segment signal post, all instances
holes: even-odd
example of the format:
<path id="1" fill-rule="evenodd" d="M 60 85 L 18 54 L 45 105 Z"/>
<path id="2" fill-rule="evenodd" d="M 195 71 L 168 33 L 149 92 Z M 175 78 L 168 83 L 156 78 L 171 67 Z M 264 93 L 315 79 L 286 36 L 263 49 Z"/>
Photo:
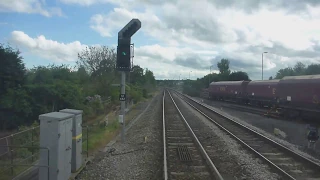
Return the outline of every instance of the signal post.
<path id="1" fill-rule="evenodd" d="M 121 102 L 121 108 L 119 118 L 119 122 L 122 124 L 121 139 L 124 144 L 125 140 L 125 107 L 126 97 L 125 88 L 126 72 L 130 72 L 132 68 L 131 57 L 131 45 L 131 38 L 141 27 L 141 23 L 139 19 L 132 19 L 129 23 L 118 32 L 118 39 L 117 54 L 116 69 L 121 72 L 121 85 L 120 83 L 121 89 L 119 99 Z"/>

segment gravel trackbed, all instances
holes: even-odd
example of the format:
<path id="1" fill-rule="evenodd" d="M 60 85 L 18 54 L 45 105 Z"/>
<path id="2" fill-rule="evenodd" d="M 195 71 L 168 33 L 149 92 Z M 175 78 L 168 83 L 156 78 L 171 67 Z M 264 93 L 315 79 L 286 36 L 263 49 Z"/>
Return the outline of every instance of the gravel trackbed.
<path id="1" fill-rule="evenodd" d="M 115 143 L 109 146 L 104 152 L 100 152 L 88 166 L 81 172 L 77 178 L 82 180 L 91 179 L 89 180 L 101 179 L 105 180 L 110 179 L 118 179 L 116 180 L 125 179 L 137 179 L 141 180 L 146 179 L 150 180 L 153 179 L 162 179 L 162 156 L 162 141 L 161 137 L 162 123 L 161 92 L 151 100 L 151 101 L 145 112 L 139 117 L 130 123 L 134 123 L 126 133 L 126 140 L 123 144 L 118 136 Z"/>

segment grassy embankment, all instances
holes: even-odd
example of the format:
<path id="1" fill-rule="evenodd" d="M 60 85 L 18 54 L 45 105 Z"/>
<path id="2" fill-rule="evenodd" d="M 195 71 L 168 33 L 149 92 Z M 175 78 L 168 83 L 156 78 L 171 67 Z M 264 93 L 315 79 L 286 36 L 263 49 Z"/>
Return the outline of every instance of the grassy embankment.
<path id="1" fill-rule="evenodd" d="M 89 127 L 89 144 L 88 142 L 89 155 L 106 145 L 109 142 L 118 134 L 121 129 L 121 127 L 118 121 L 118 109 L 107 114 L 108 117 L 108 125 L 106 126 L 104 125 L 104 121 L 106 114 L 101 114 L 94 117 L 90 117 L 88 118 L 84 117 L 83 121 L 86 122 Z M 31 161 L 31 149 L 25 148 L 23 149 L 16 149 L 14 157 L 14 163 L 32 164 L 37 163 L 38 158 L 39 158 L 38 154 L 39 150 L 37 148 L 34 153 L 38 155 Z M 149 98 L 142 100 L 136 104 L 131 106 L 130 111 L 126 114 L 125 118 L 126 124 L 139 115 L 143 110 L 137 108 L 140 104 L 150 100 L 160 91 L 154 91 L 156 92 L 150 93 Z M 31 131 L 27 131 L 26 133 L 21 134 L 21 137 L 15 138 L 15 143 L 22 144 L 19 142 L 25 142 L 25 145 L 30 145 L 31 139 Z M 23 171 L 31 167 L 29 166 L 13 166 L 13 176 L 20 174 Z M 4 172 L 0 173 L 0 179 L 12 179 L 10 168 Z M 83 128 L 83 141 L 82 145 L 83 151 L 87 151 L 87 147 L 86 134 L 86 128 Z M 39 133 L 34 133 L 34 146 L 39 145 Z M 1 159 L 1 164 L 11 164 L 10 157 Z M 0 172 L 5 169 L 11 166 L 0 166 Z M 29 129 L 32 127 L 24 127 L 24 129 Z"/>
<path id="2" fill-rule="evenodd" d="M 103 122 L 106 116 L 105 114 L 92 118 L 89 120 L 90 124 L 89 135 L 89 141 L 88 145 L 89 153 L 90 154 L 101 148 L 107 144 L 109 142 L 118 134 L 121 129 L 121 126 L 118 121 L 118 117 L 119 113 L 118 110 L 116 111 L 112 111 L 107 115 L 108 117 L 108 125 L 106 126 L 105 127 Z M 139 104 L 144 103 L 150 100 L 160 91 L 156 91 L 152 93 L 151 92 L 149 98 L 143 100 L 132 106 L 131 105 L 130 111 L 126 114 L 125 119 L 127 125 L 132 119 L 134 119 L 139 113 L 143 112 L 135 107 L 139 106 Z M 87 130 L 83 129 L 83 137 L 85 140 L 86 136 L 86 131 Z M 84 142 L 83 145 L 83 150 L 86 150 L 87 146 L 86 142 Z"/>

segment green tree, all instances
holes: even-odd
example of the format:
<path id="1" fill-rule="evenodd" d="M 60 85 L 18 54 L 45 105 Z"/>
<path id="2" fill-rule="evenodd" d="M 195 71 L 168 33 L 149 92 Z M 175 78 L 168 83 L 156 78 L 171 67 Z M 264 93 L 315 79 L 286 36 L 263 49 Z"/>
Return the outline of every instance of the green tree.
<path id="1" fill-rule="evenodd" d="M 136 65 L 132 67 L 132 72 L 130 72 L 130 83 L 134 84 L 143 85 L 145 82 L 144 72 L 143 68 L 142 68 L 138 65 Z"/>
<path id="2" fill-rule="evenodd" d="M 155 77 L 153 73 L 153 72 L 147 69 L 146 68 L 145 74 L 144 74 L 146 82 L 149 83 L 153 88 L 156 84 Z"/>
<path id="3" fill-rule="evenodd" d="M 78 54 L 78 59 L 77 64 L 79 68 L 83 67 L 90 76 L 91 84 L 91 89 L 98 94 L 104 97 L 109 96 L 114 93 L 111 92 L 112 88 L 110 88 L 111 84 L 120 79 L 119 73 L 115 70 L 116 62 L 116 58 L 117 56 L 115 50 L 106 46 L 101 46 L 97 47 L 93 46 L 88 47 Z"/>
<path id="4" fill-rule="evenodd" d="M 230 74 L 229 65 L 230 63 L 228 59 L 221 59 L 221 61 L 217 63 L 217 66 L 220 72 L 220 74 L 226 75 L 224 74 L 228 75 Z"/>
<path id="5" fill-rule="evenodd" d="M 297 62 L 293 69 L 295 73 L 295 75 L 303 75 L 305 73 L 306 67 L 302 62 Z"/>
<path id="6" fill-rule="evenodd" d="M 245 72 L 240 71 L 236 72 L 232 72 L 229 76 L 229 81 L 236 81 L 247 80 L 245 81 L 249 80 L 248 74 Z"/>
<path id="7" fill-rule="evenodd" d="M 84 67 L 90 75 L 94 77 L 104 75 L 104 72 L 111 73 L 109 72 L 114 72 L 114 70 L 116 63 L 116 54 L 115 49 L 107 47 L 108 46 L 97 46 L 99 47 L 93 46 L 89 46 L 79 53 L 78 54 L 78 59 L 77 63 L 79 67 Z"/>
<path id="8" fill-rule="evenodd" d="M 26 76 L 26 72 L 24 64 L 22 61 L 23 58 L 20 55 L 20 51 L 16 50 L 9 46 L 5 46 L 2 44 L 0 44 L 0 119 L 0 129 L 8 129 L 15 128 L 22 120 L 23 116 L 27 116 L 31 112 L 30 108 L 28 96 L 26 90 L 22 87 L 25 83 Z"/>
<path id="9" fill-rule="evenodd" d="M 293 68 L 289 67 L 286 68 L 282 69 L 280 69 L 277 73 L 275 79 L 280 79 L 286 76 L 294 76 L 295 74 L 295 72 Z"/>
<path id="10" fill-rule="evenodd" d="M 66 108 L 84 109 L 84 116 L 91 115 L 99 115 L 105 111 L 106 106 L 101 99 L 105 99 L 109 96 L 118 103 L 119 88 L 110 85 L 115 81 L 120 81 L 120 73 L 115 70 L 116 60 L 116 54 L 114 50 L 105 46 L 97 47 L 89 47 L 78 54 L 78 70 L 66 65 L 59 65 L 39 66 L 26 70 L 23 63 L 19 51 L 9 47 L 4 47 L 1 43 L 0 51 L 0 129 L 13 129 L 19 126 L 32 124 L 38 117 L 41 114 Z M 135 84 L 127 84 L 126 89 L 128 95 L 133 97 L 136 102 L 147 96 L 150 89 L 154 87 L 155 81 L 153 72 L 149 70 L 144 71 L 140 66 L 136 66 L 133 75 L 133 80 Z M 94 101 L 90 100 L 94 97 Z"/>
<path id="11" fill-rule="evenodd" d="M 320 64 L 312 64 L 310 65 L 306 68 L 305 73 L 307 75 L 311 75 L 320 74 Z"/>
<path id="12" fill-rule="evenodd" d="M 214 73 L 210 73 L 212 74 L 209 74 L 203 77 L 203 81 L 205 81 L 202 83 L 207 84 L 206 87 L 208 87 L 210 83 L 219 81 L 219 74 Z"/>
<path id="13" fill-rule="evenodd" d="M 281 69 L 277 72 L 275 79 L 280 79 L 284 77 L 285 76 L 292 76 L 309 75 L 320 74 L 320 64 L 311 64 L 306 67 L 306 65 L 300 62 L 297 62 L 293 68 L 289 67 Z"/>
<path id="14" fill-rule="evenodd" d="M 228 81 L 230 73 L 229 65 L 230 63 L 228 59 L 221 59 L 221 61 L 217 63 L 217 66 L 220 72 L 218 78 L 219 76 L 219 81 Z"/>
<path id="15" fill-rule="evenodd" d="M 144 75 L 144 79 L 145 79 L 143 87 L 143 97 L 146 98 L 148 97 L 148 92 L 152 91 L 152 89 L 153 91 L 156 85 L 155 76 L 154 78 L 153 72 L 147 69 L 146 68 Z"/>
<path id="16" fill-rule="evenodd" d="M 242 71 L 234 72 L 230 73 L 229 65 L 230 63 L 228 59 L 221 59 L 221 61 L 217 63 L 220 73 L 218 74 L 213 73 L 205 76 L 194 81 L 190 80 L 184 81 L 183 86 L 183 92 L 191 96 L 199 96 L 202 89 L 207 88 L 208 88 L 210 83 L 220 81 L 233 81 L 246 80 L 250 80 L 247 73 Z"/>
<path id="17" fill-rule="evenodd" d="M 28 79 L 29 83 L 26 87 L 29 89 L 30 94 L 33 98 L 33 111 L 36 116 L 40 114 L 58 110 L 64 108 L 78 107 L 81 103 L 82 96 L 82 91 L 80 87 L 80 83 L 81 83 L 77 77 L 77 72 L 71 71 L 71 68 L 65 65 L 58 66 L 54 65 L 50 65 L 46 67 L 42 66 L 36 67 L 30 70 Z"/>
<path id="18" fill-rule="evenodd" d="M 79 80 L 82 84 L 88 83 L 90 79 L 90 77 L 86 70 L 84 66 L 80 66 L 77 71 L 77 76 Z"/>
<path id="19" fill-rule="evenodd" d="M 29 96 L 28 91 L 24 88 L 20 88 L 16 89 L 8 89 L 5 95 L 1 97 L 0 102 L 0 129 L 13 129 L 18 127 L 19 125 L 24 124 L 32 123 L 32 120 L 28 118 L 32 113 L 32 107 L 31 105 L 32 97 Z"/>
<path id="20" fill-rule="evenodd" d="M 26 75 L 25 77 L 26 72 L 24 64 L 22 61 L 23 58 L 20 55 L 20 51 L 16 50 L 9 46 L 6 47 L 2 44 L 0 44 L 0 97 L 4 95 L 9 89 L 13 89 L 21 87 L 24 84 Z"/>

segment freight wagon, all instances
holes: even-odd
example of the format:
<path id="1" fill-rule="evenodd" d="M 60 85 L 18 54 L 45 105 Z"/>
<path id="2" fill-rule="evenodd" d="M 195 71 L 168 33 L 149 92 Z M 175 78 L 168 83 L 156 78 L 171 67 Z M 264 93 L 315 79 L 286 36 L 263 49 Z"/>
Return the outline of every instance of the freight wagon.
<path id="1" fill-rule="evenodd" d="M 211 99 L 233 101 L 238 102 L 242 102 L 243 100 L 243 95 L 245 95 L 246 89 L 246 87 L 249 81 L 224 81 L 220 82 L 212 82 L 209 87 L 209 98 Z"/>
<path id="2" fill-rule="evenodd" d="M 280 80 L 238 81 L 232 81 L 212 82 L 206 91 L 209 91 L 208 96 L 209 99 L 226 101 L 232 101 L 240 103 L 263 107 L 267 106 L 270 107 L 277 107 L 284 116 L 291 117 L 319 118 L 320 112 L 320 75 L 308 75 L 306 76 L 289 76 L 285 77 Z"/>
<path id="3" fill-rule="evenodd" d="M 258 81 L 250 81 L 247 86 L 246 89 L 247 97 L 244 97 L 249 104 L 258 106 L 262 107 L 266 106 L 270 107 L 274 105 L 277 101 L 277 97 L 276 93 L 279 80 L 262 80 Z"/>
<path id="4" fill-rule="evenodd" d="M 278 84 L 278 88 L 277 95 L 279 99 L 279 105 L 283 110 L 284 114 L 292 116 L 313 117 L 319 117 L 320 107 L 319 101 L 320 93 L 320 75 L 309 75 L 307 76 L 288 76 L 281 79 Z"/>

